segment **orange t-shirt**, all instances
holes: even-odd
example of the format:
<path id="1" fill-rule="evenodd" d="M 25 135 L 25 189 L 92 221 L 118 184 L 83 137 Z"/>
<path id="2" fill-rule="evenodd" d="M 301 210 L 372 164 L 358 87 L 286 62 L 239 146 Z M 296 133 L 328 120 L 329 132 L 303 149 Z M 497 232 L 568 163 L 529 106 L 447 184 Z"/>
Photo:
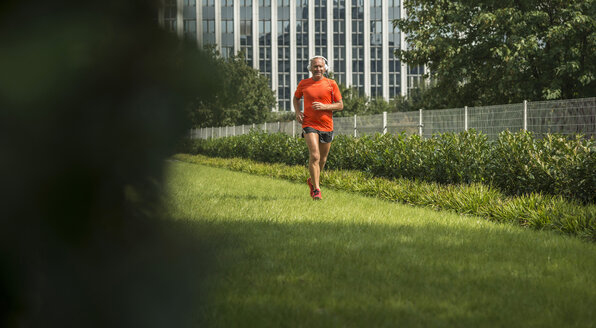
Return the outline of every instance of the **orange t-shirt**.
<path id="1" fill-rule="evenodd" d="M 311 127 L 320 131 L 333 131 L 333 117 L 332 111 L 313 110 L 312 103 L 316 101 L 326 104 L 331 104 L 340 101 L 342 98 L 337 84 L 334 80 L 323 77 L 322 79 L 315 81 L 311 78 L 301 80 L 295 92 L 295 96 L 298 100 L 304 96 L 304 117 L 302 127 Z"/>

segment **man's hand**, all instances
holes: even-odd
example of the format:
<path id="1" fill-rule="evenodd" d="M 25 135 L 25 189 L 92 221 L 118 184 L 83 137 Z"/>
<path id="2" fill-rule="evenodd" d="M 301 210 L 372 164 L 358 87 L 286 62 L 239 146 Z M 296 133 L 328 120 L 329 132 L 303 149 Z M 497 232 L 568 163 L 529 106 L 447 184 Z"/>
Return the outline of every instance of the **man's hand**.
<path id="1" fill-rule="evenodd" d="M 326 105 L 320 102 L 313 102 L 312 105 L 313 109 L 316 110 L 328 110 Z"/>
<path id="2" fill-rule="evenodd" d="M 335 102 L 331 104 L 324 104 L 320 102 L 314 102 L 312 103 L 312 107 L 314 110 L 331 111 L 343 110 L 343 102 L 344 101 L 340 100 L 337 102 Z"/>
<path id="3" fill-rule="evenodd" d="M 302 123 L 303 121 L 304 114 L 302 112 L 298 111 L 296 111 L 296 120 L 298 123 Z"/>

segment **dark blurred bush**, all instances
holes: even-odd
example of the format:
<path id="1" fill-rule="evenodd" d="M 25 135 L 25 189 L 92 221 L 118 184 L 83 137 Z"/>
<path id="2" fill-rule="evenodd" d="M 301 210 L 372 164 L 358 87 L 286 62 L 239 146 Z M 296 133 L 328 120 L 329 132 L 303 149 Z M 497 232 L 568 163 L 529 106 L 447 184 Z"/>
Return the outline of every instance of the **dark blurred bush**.
<path id="1" fill-rule="evenodd" d="M 185 104 L 212 95 L 220 83 L 208 57 L 201 53 L 194 44 L 185 42 L 158 27 L 156 2 L 143 0 L 121 1 L 58 1 L 3 1 L 0 5 L 0 138 L 2 183 L 0 241 L 0 325 L 4 327 L 56 326 L 149 327 L 195 326 L 197 318 L 193 314 L 199 293 L 197 289 L 204 269 L 201 259 L 205 256 L 202 245 L 192 237 L 192 226 L 165 221 L 159 205 L 164 162 L 186 130 Z"/>

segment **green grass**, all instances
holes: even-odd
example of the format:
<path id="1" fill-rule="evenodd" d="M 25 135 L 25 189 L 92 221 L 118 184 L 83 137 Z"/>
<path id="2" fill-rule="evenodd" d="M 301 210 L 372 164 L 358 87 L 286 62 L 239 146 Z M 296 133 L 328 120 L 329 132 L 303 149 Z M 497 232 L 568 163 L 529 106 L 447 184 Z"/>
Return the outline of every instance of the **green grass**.
<path id="1" fill-rule="evenodd" d="M 315 202 L 310 199 L 306 185 L 199 165 L 178 162 L 170 164 L 167 205 L 175 220 L 184 220 L 211 246 L 214 260 L 205 283 L 211 288 L 210 300 L 196 312 L 211 326 L 293 327 L 298 326 L 330 327 L 398 326 L 407 327 L 467 327 L 490 326 L 590 327 L 596 325 L 596 245 L 552 232 L 535 231 L 507 224 L 494 223 L 474 217 L 407 206 L 349 193 L 323 189 L 323 201 Z"/>

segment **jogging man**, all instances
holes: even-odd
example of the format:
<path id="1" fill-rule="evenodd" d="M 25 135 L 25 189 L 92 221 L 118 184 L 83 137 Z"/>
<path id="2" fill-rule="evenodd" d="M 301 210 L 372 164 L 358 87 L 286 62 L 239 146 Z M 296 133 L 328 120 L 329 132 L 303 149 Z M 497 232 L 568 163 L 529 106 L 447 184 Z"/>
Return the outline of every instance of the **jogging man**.
<path id="1" fill-rule="evenodd" d="M 338 111 L 343 109 L 343 104 L 341 95 L 338 87 L 335 81 L 324 77 L 324 73 L 328 70 L 327 60 L 321 56 L 316 56 L 310 59 L 310 63 L 307 68 L 312 74 L 311 78 L 302 80 L 298 85 L 294 95 L 293 102 L 297 121 L 302 124 L 302 135 L 306 142 L 309 152 L 309 170 L 310 176 L 307 181 L 310 189 L 310 195 L 315 200 L 322 200 L 320 188 L 320 175 L 325 165 L 330 149 L 333 138 L 333 111 Z M 300 99 L 304 96 L 304 112 L 300 112 Z"/>

